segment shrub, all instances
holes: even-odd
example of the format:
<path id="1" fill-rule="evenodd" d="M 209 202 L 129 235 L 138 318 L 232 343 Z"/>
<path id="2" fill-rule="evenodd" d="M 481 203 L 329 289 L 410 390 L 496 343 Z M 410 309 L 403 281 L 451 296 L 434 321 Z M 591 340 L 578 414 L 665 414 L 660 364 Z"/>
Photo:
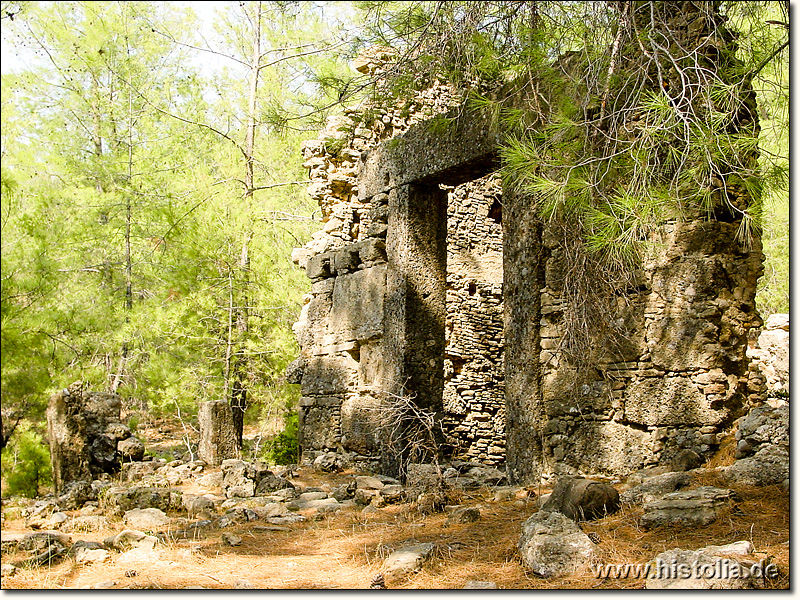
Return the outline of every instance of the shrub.
<path id="1" fill-rule="evenodd" d="M 285 429 L 275 437 L 265 448 L 266 459 L 271 463 L 282 465 L 295 464 L 298 459 L 298 433 L 299 427 L 298 418 L 298 414 L 293 412 L 288 414 L 285 420 Z"/>
<path id="2" fill-rule="evenodd" d="M 32 498 L 38 495 L 40 486 L 50 485 L 51 481 L 51 471 L 49 449 L 42 437 L 28 426 L 21 426 L 2 453 L 2 470 L 6 491 L 10 495 L 20 495 Z"/>

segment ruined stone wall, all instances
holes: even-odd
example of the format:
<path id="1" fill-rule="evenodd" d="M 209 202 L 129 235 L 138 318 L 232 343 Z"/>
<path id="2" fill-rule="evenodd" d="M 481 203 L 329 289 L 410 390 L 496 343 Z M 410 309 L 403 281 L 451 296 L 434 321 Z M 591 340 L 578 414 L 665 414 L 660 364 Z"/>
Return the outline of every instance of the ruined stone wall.
<path id="1" fill-rule="evenodd" d="M 309 194 L 320 206 L 323 228 L 313 235 L 310 242 L 293 252 L 293 261 L 305 269 L 312 283 L 294 330 L 302 353 L 289 369 L 289 380 L 301 384 L 299 424 L 300 444 L 304 451 L 331 450 L 355 452 L 364 456 L 375 456 L 379 449 L 377 439 L 381 399 L 385 397 L 386 361 L 384 354 L 384 320 L 387 279 L 386 237 L 389 226 L 389 194 L 382 192 L 365 199 L 357 183 L 367 151 L 451 106 L 452 94 L 447 87 L 437 84 L 420 93 L 405 106 L 349 108 L 344 115 L 329 118 L 318 139 L 305 142 L 302 148 L 304 165 L 309 171 Z M 381 64 L 379 59 L 367 66 L 371 72 Z"/>
<path id="2" fill-rule="evenodd" d="M 499 464 L 505 461 L 505 397 L 503 354 L 503 341 L 502 188 L 499 176 L 489 175 L 477 180 L 457 186 L 448 195 L 447 246 L 446 338 L 444 372 L 443 425 L 451 444 L 459 457 L 488 464 Z"/>
<path id="3" fill-rule="evenodd" d="M 568 265 L 562 240 L 546 227 L 541 235 L 536 229 L 518 229 L 515 220 L 506 225 L 506 236 L 527 239 L 529 247 L 539 248 L 540 263 L 532 265 L 542 283 L 541 290 L 532 285 L 506 298 L 512 311 L 539 309 L 523 316 L 526 321 L 538 317 L 538 344 L 517 346 L 514 367 L 538 361 L 541 390 L 537 393 L 514 382 L 508 400 L 513 417 L 529 419 L 524 427 L 516 427 L 514 445 L 533 449 L 534 456 L 516 456 L 511 462 L 518 479 L 562 473 L 626 474 L 648 465 L 665 462 L 687 448 L 706 456 L 716 448 L 718 433 L 743 413 L 751 393 L 746 341 L 749 330 L 761 324 L 753 301 L 763 258 L 758 244 L 748 252 L 735 242 L 737 224 L 703 221 L 664 224 L 653 240 L 654 246 L 634 287 L 619 290 L 615 309 L 606 317 L 620 335 L 612 342 L 597 323 L 585 323 L 594 342 L 580 362 L 573 359 L 564 350 L 567 332 L 564 282 Z M 525 327 L 517 319 L 510 327 Z"/>

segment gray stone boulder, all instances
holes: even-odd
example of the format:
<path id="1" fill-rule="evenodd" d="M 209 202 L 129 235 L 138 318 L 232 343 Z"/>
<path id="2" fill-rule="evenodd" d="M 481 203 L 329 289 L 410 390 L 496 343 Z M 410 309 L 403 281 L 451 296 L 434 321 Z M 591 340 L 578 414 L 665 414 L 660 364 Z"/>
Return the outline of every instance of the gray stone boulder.
<path id="1" fill-rule="evenodd" d="M 157 531 L 168 525 L 172 521 L 164 512 L 156 508 L 147 508 L 143 509 L 134 509 L 126 512 L 123 517 L 123 523 L 132 529 L 146 531 Z"/>
<path id="2" fill-rule="evenodd" d="M 643 483 L 621 493 L 620 498 L 623 503 L 639 505 L 652 502 L 662 498 L 666 494 L 677 491 L 690 485 L 693 480 L 691 474 L 684 472 L 672 472 L 647 478 Z"/>
<path id="3" fill-rule="evenodd" d="M 125 551 L 138 548 L 149 549 L 154 549 L 159 542 L 157 537 L 145 533 L 141 531 L 127 529 L 104 540 L 104 544 L 119 551 Z"/>
<path id="4" fill-rule="evenodd" d="M 526 520 L 523 524 L 518 546 L 525 567 L 531 572 L 541 577 L 548 578 L 572 574 L 588 567 L 594 558 L 596 546 L 572 519 L 559 512 L 539 511 Z"/>
<path id="5" fill-rule="evenodd" d="M 471 467 L 467 472 L 467 476 L 475 480 L 480 486 L 497 486 L 507 483 L 507 478 L 506 473 L 495 468 L 483 466 Z"/>
<path id="6" fill-rule="evenodd" d="M 789 405 L 774 408 L 768 405 L 764 405 L 752 409 L 746 416 L 741 419 L 736 433 L 737 447 L 735 457 L 739 459 L 751 456 L 766 446 L 773 445 L 789 447 Z"/>
<path id="7" fill-rule="evenodd" d="M 542 505 L 541 510 L 559 512 L 576 521 L 589 520 L 601 518 L 620 509 L 620 497 L 618 491 L 610 484 L 582 478 L 564 477 L 557 482 L 548 500 Z"/>
<path id="8" fill-rule="evenodd" d="M 481 518 L 481 510 L 477 507 L 463 507 L 454 510 L 449 514 L 445 524 L 447 526 L 455 524 L 460 524 L 473 523 L 479 521 Z"/>
<path id="9" fill-rule="evenodd" d="M 313 467 L 318 470 L 324 472 L 332 473 L 341 471 L 348 467 L 350 462 L 347 456 L 332 452 L 324 453 L 315 458 L 313 462 Z"/>
<path id="10" fill-rule="evenodd" d="M 396 577 L 413 573 L 419 571 L 427 560 L 429 560 L 435 549 L 434 543 L 414 543 L 402 546 L 390 554 L 384 561 L 384 570 L 386 574 L 392 577 Z"/>
<path id="11" fill-rule="evenodd" d="M 120 471 L 120 480 L 124 482 L 142 482 L 145 478 L 153 475 L 160 466 L 160 464 L 154 461 L 140 461 L 124 462 Z"/>
<path id="12" fill-rule="evenodd" d="M 483 590 L 494 589 L 498 589 L 497 583 L 486 581 L 471 580 L 466 583 L 462 589 L 476 589 Z"/>
<path id="13" fill-rule="evenodd" d="M 719 512 L 737 498 L 733 491 L 709 486 L 705 486 L 694 490 L 674 492 L 665 495 L 659 500 L 644 505 L 645 512 L 640 522 L 645 529 L 650 529 L 662 526 L 680 526 L 695 527 L 709 525 L 717 519 Z"/>
<path id="14" fill-rule="evenodd" d="M 116 449 L 120 456 L 123 463 L 136 462 L 141 461 L 145 453 L 145 445 L 137 438 L 132 436 L 117 442 Z"/>
<path id="15" fill-rule="evenodd" d="M 731 552 L 716 553 L 712 547 L 693 551 L 678 549 L 669 550 L 658 555 L 650 565 L 651 571 L 646 580 L 646 589 L 674 590 L 685 589 L 706 590 L 739 589 L 754 589 L 760 586 L 751 569 L 752 565 L 729 558 L 724 558 L 718 554 L 731 555 Z"/>
<path id="16" fill-rule="evenodd" d="M 788 446 L 779 446 L 765 445 L 750 457 L 738 460 L 724 470 L 724 477 L 732 483 L 757 486 L 780 484 L 790 476 L 790 459 Z"/>
<path id="17" fill-rule="evenodd" d="M 256 496 L 264 496 L 282 489 L 293 488 L 295 487 L 291 482 L 284 478 L 277 476 L 261 463 L 250 463 L 236 459 L 229 459 L 222 462 L 222 472 L 223 476 L 222 487 L 227 498 L 244 498 Z"/>

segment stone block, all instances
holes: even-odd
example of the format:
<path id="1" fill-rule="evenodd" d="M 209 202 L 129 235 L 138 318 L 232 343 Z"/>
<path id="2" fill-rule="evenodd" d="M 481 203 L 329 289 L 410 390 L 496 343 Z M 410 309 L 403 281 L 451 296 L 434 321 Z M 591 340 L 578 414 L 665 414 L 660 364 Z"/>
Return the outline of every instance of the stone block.
<path id="1" fill-rule="evenodd" d="M 333 302 L 329 324 L 329 332 L 335 335 L 338 342 L 353 340 L 365 340 L 383 334 L 384 298 L 386 291 L 386 265 L 377 265 L 351 274 L 337 277 L 333 293 Z"/>
<path id="2" fill-rule="evenodd" d="M 239 457 L 239 449 L 235 432 L 231 407 L 227 401 L 223 400 L 201 402 L 198 413 L 198 418 L 200 433 L 200 439 L 198 451 L 200 458 L 210 465 L 220 465 L 225 459 L 234 459 Z"/>

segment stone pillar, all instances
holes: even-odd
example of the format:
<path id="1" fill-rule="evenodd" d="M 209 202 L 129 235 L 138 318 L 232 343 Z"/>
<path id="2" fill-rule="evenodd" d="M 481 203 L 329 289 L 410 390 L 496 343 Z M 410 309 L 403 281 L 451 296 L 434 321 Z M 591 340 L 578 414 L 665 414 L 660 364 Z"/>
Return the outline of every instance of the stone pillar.
<path id="1" fill-rule="evenodd" d="M 51 397 L 46 413 L 54 488 L 57 496 L 63 492 L 66 484 L 72 481 L 89 481 L 93 479 L 90 466 L 89 446 L 87 442 L 86 424 L 82 414 L 83 409 L 82 382 L 75 382 L 65 389 L 59 391 Z"/>
<path id="2" fill-rule="evenodd" d="M 241 458 L 234 429 L 233 417 L 230 405 L 224 400 L 201 402 L 198 417 L 200 430 L 199 457 L 210 465 L 215 466 L 220 465 L 223 460 Z"/>

